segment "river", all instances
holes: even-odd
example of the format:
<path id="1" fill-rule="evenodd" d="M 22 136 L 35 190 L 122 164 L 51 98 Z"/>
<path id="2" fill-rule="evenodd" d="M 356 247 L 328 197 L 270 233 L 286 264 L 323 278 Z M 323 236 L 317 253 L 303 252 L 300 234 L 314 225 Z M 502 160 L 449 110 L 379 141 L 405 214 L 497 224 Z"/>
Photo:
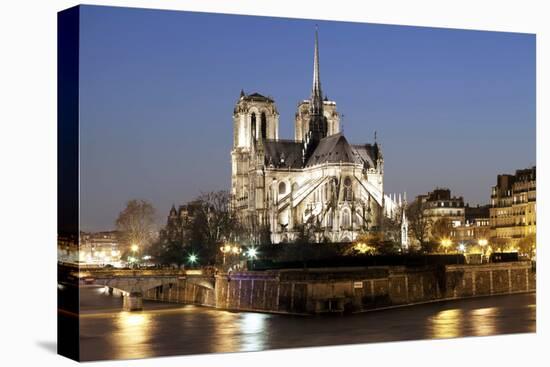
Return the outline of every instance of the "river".
<path id="1" fill-rule="evenodd" d="M 109 296 L 100 288 L 84 288 L 80 292 L 81 311 L 80 322 L 81 360 L 125 359 L 175 355 L 264 350 L 269 349 L 425 339 L 496 335 L 500 334 L 536 332 L 536 294 L 521 294 L 442 302 L 351 315 L 305 316 L 293 316 L 243 312 L 231 312 L 190 305 L 179 305 L 145 301 L 142 312 L 128 312 L 120 311 L 122 303 L 120 296 Z"/>

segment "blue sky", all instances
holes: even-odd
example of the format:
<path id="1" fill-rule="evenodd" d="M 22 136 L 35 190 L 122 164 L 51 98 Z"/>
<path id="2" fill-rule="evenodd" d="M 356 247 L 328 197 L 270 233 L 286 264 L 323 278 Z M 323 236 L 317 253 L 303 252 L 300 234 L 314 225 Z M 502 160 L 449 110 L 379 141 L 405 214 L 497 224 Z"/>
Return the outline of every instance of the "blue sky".
<path id="1" fill-rule="evenodd" d="M 446 186 L 472 204 L 488 202 L 497 174 L 535 165 L 535 35 L 525 34 L 229 15 L 105 7 L 83 6 L 81 16 L 81 59 L 80 63 L 81 117 L 81 225 L 84 230 L 111 229 L 118 213 L 130 198 L 143 198 L 151 201 L 157 209 L 159 223 L 163 222 L 172 203 L 181 204 L 206 191 L 228 189 L 230 184 L 230 153 L 232 142 L 232 110 L 241 90 L 273 96 L 280 114 L 280 138 L 293 138 L 294 114 L 298 101 L 310 97 L 315 23 L 319 28 L 321 81 L 324 94 L 337 102 L 338 111 L 344 114 L 344 133 L 351 143 L 372 142 L 375 129 L 382 146 L 385 163 L 385 192 L 406 192 L 410 198 L 439 186 Z"/>

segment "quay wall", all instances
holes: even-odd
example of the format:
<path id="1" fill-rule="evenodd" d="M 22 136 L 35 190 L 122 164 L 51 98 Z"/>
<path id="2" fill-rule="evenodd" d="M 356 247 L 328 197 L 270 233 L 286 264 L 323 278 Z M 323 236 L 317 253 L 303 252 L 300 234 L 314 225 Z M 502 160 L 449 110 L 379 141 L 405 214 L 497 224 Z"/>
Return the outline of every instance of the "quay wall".
<path id="1" fill-rule="evenodd" d="M 186 279 L 178 280 L 178 284 L 164 286 L 147 291 L 144 295 L 146 299 L 172 302 L 196 304 L 231 310 L 297 314 L 309 314 L 329 312 L 359 312 L 380 308 L 442 300 L 536 291 L 536 274 L 530 262 L 511 262 L 480 265 L 453 265 L 413 268 L 390 266 L 359 268 L 298 269 L 263 271 L 250 271 L 216 275 L 213 289 L 194 284 Z"/>
<path id="2" fill-rule="evenodd" d="M 176 283 L 168 284 L 146 290 L 143 294 L 143 298 L 147 300 L 152 300 L 164 302 L 201 305 L 205 306 L 216 307 L 216 304 L 214 288 L 206 287 L 195 282 L 193 278 L 179 277 Z"/>

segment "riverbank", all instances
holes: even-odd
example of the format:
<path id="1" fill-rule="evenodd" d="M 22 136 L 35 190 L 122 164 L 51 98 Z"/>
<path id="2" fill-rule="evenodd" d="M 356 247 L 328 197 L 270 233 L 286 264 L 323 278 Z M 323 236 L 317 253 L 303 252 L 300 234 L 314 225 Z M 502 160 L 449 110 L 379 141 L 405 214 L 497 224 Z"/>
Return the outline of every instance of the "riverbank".
<path id="1" fill-rule="evenodd" d="M 438 302 L 337 317 L 325 314 L 302 317 L 241 311 L 234 312 L 207 307 L 189 305 L 167 310 L 151 310 L 90 315 L 80 317 L 80 327 L 82 360 L 145 358 L 149 357 L 223 352 L 255 351 L 272 349 L 429 339 L 536 332 L 536 294 L 530 293 Z"/>
<path id="2" fill-rule="evenodd" d="M 509 262 L 480 265 L 453 265 L 418 267 L 388 266 L 356 268 L 288 269 L 269 271 L 249 271 L 218 275 L 210 281 L 214 285 L 209 287 L 207 279 L 190 276 L 181 278 L 174 284 L 167 284 L 147 290 L 143 295 L 146 300 L 202 305 L 227 310 L 290 314 L 357 313 L 394 307 L 442 301 L 499 295 L 534 292 L 536 288 L 536 273 L 529 262 Z"/>

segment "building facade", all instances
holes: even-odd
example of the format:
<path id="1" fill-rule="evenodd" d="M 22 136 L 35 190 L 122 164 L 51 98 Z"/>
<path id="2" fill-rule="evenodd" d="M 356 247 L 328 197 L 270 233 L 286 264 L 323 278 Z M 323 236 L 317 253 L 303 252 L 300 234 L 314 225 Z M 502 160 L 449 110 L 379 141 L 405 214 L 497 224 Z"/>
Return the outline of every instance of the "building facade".
<path id="1" fill-rule="evenodd" d="M 432 223 L 434 223 L 439 219 L 448 219 L 453 228 L 461 225 L 464 223 L 465 211 L 465 207 L 463 197 L 451 196 L 451 191 L 447 188 L 437 188 L 434 190 L 424 195 L 421 195 L 417 198 L 422 204 L 424 215 L 429 218 Z"/>
<path id="2" fill-rule="evenodd" d="M 253 227 L 263 227 L 268 229 L 273 243 L 294 241 L 305 229 L 312 230 L 316 241 L 343 242 L 353 241 L 360 232 L 379 229 L 382 216 L 401 215 L 398 200 L 393 200 L 383 191 L 384 162 L 381 147 L 376 140 L 370 144 L 350 144 L 341 131 L 339 114 L 335 102 L 323 97 L 320 78 L 318 36 L 315 32 L 313 83 L 310 98 L 299 103 L 295 117 L 295 135 L 293 140 L 279 139 L 279 114 L 274 100 L 258 93 L 246 94 L 242 91 L 233 112 L 233 148 L 231 152 L 232 171 L 231 182 L 232 207 L 242 222 Z M 406 234 L 402 242 L 406 247 Z"/>
<path id="3" fill-rule="evenodd" d="M 486 205 L 473 207 L 466 205 L 464 209 L 464 219 L 461 225 L 453 227 L 451 234 L 451 238 L 455 243 L 467 245 L 476 244 L 481 239 L 487 239 L 491 236 L 490 219 L 490 205 Z"/>
<path id="4" fill-rule="evenodd" d="M 80 235 L 80 241 L 78 253 L 78 261 L 80 264 L 104 266 L 109 265 L 119 267 L 123 265 L 121 257 L 122 253 L 119 244 L 117 231 L 104 231 L 91 233 L 81 232 Z"/>
<path id="5" fill-rule="evenodd" d="M 491 196 L 490 221 L 491 231 L 492 237 L 509 240 L 511 244 L 515 244 L 520 240 L 530 234 L 536 234 L 536 167 L 526 168 L 528 169 L 517 170 L 514 175 L 507 174 L 497 175 L 497 184 L 492 187 Z"/>
<path id="6" fill-rule="evenodd" d="M 172 206 L 167 217 L 166 226 L 159 231 L 159 239 L 161 243 L 176 242 L 184 243 L 185 236 L 185 232 L 189 227 L 192 222 L 197 210 L 200 209 L 201 203 L 197 202 L 191 202 L 180 206 L 176 209 L 175 205 Z"/>

